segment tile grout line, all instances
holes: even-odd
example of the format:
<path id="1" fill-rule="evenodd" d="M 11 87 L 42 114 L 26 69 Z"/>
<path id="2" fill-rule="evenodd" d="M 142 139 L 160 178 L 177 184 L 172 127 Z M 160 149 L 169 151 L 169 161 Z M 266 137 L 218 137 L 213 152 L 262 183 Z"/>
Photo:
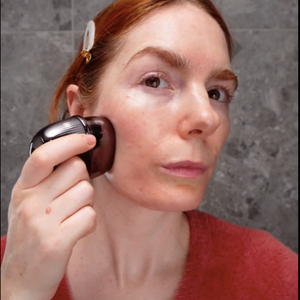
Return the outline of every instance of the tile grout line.
<path id="1" fill-rule="evenodd" d="M 74 34 L 75 36 L 74 27 L 74 0 L 71 0 L 71 23 L 72 39 L 72 52 L 74 52 L 75 42 Z"/>
<path id="2" fill-rule="evenodd" d="M 42 33 L 46 32 L 51 33 L 66 33 L 71 31 L 73 33 L 84 33 L 84 30 L 74 30 L 73 28 L 74 24 L 73 20 L 72 21 L 72 26 L 71 30 L 23 30 L 25 31 L 19 30 L 13 31 L 7 30 L 1 30 L 1 34 L 25 34 Z M 239 28 L 229 28 L 230 31 L 241 32 L 253 31 L 268 32 L 275 32 L 273 31 L 284 32 L 289 31 L 294 32 L 298 32 L 298 28 L 268 28 L 264 29 L 260 28 L 243 28 L 245 29 Z M 73 12 L 72 14 L 72 19 L 73 19 Z M 73 0 L 72 0 L 72 4 L 73 2 Z"/>
<path id="3" fill-rule="evenodd" d="M 30 30 L 22 31 L 23 30 L 12 31 L 14 30 L 10 31 L 3 30 L 2 29 L 1 34 L 26 34 L 43 33 L 68 33 L 72 32 L 77 33 L 84 33 L 84 31 L 80 30 L 72 30 L 72 28 L 69 30 Z"/>
<path id="4" fill-rule="evenodd" d="M 229 31 L 242 32 L 252 31 L 269 32 L 275 32 L 273 31 L 284 32 L 289 31 L 298 32 L 298 28 L 229 28 Z"/>

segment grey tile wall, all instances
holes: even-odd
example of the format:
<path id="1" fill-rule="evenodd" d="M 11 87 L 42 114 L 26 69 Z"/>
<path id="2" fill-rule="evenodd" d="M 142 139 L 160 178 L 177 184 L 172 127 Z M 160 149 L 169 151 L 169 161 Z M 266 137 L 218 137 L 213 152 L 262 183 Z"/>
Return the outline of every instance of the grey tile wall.
<path id="1" fill-rule="evenodd" d="M 220 158 L 200 209 L 237 224 L 266 230 L 296 252 L 298 252 L 298 75 L 298 0 L 216 0 L 215 4 L 220 9 L 232 32 L 236 46 L 233 67 L 239 78 L 239 88 L 231 106 L 232 127 L 228 141 Z M 7 229 L 7 209 L 12 188 L 28 155 L 28 144 L 33 134 L 47 123 L 47 110 L 54 88 L 77 49 L 87 21 L 111 1 L 91 0 L 52 0 L 36 1 L 1 0 L 1 8 L 1 186 L 1 235 L 5 234 Z"/>

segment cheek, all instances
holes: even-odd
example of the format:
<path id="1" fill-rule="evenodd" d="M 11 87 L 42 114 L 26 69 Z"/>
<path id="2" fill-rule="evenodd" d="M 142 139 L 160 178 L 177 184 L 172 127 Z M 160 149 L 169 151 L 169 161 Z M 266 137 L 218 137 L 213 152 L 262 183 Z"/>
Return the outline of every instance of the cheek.
<path id="1" fill-rule="evenodd" d="M 156 103 L 153 99 L 133 90 L 127 90 L 125 89 L 109 98 L 111 99 L 99 107 L 98 110 L 108 117 L 112 122 L 115 128 L 117 137 L 122 141 L 127 143 L 128 147 L 136 146 L 140 148 L 144 143 L 153 145 L 165 130 L 168 125 L 166 121 L 166 111 L 161 103 Z"/>
<path id="2" fill-rule="evenodd" d="M 129 110 L 123 109 L 125 110 L 119 110 L 119 109 L 115 111 L 114 115 L 116 119 L 115 126 L 117 140 L 120 146 L 133 150 L 134 149 L 138 149 L 142 148 L 143 144 L 145 141 L 145 136 L 146 132 L 145 132 L 148 127 L 147 121 L 145 117 L 145 113 L 140 111 Z"/>
<path id="3" fill-rule="evenodd" d="M 133 105 L 135 99 L 131 99 L 128 95 L 124 96 L 120 95 L 115 95 L 110 97 L 110 101 L 104 102 L 98 106 L 97 111 L 109 118 L 113 124 L 116 134 L 116 159 L 118 160 L 122 158 L 122 164 L 134 157 L 138 160 L 143 158 L 148 154 L 149 144 L 153 138 L 154 133 L 150 130 L 151 118 L 149 113 L 148 115 L 146 110 L 140 107 Z"/>
<path id="4" fill-rule="evenodd" d="M 222 148 L 227 139 L 230 131 L 230 121 L 228 113 L 224 115 L 222 119 L 221 126 L 220 126 L 222 130 L 222 137 L 223 143 Z"/>
<path id="5" fill-rule="evenodd" d="M 229 135 L 230 129 L 230 121 L 228 111 L 228 109 L 225 110 L 224 107 L 222 109 L 218 108 L 216 111 L 218 114 L 220 118 L 220 123 L 218 127 L 214 133 L 209 137 L 208 138 L 205 144 L 207 144 L 208 148 L 210 149 L 207 153 L 208 157 L 209 157 L 215 161 L 214 166 L 226 142 Z"/>
<path id="6" fill-rule="evenodd" d="M 227 110 L 227 112 L 224 116 L 223 122 L 224 132 L 224 141 L 225 139 L 224 144 L 227 139 L 230 131 L 230 120 L 229 113 Z"/>
<path id="7" fill-rule="evenodd" d="M 221 123 L 219 127 L 215 133 L 212 137 L 214 140 L 215 147 L 216 151 L 216 153 L 215 153 L 217 157 L 219 156 L 226 142 L 229 135 L 230 129 L 230 120 L 227 113 L 227 115 L 226 116 L 226 114 L 222 116 Z"/>

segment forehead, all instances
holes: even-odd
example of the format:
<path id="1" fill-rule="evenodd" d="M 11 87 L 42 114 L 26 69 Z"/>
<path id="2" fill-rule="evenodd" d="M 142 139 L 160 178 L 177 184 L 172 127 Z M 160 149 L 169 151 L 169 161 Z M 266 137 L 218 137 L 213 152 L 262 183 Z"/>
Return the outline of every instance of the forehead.
<path id="1" fill-rule="evenodd" d="M 214 64 L 223 67 L 230 68 L 230 62 L 227 45 L 224 33 L 217 22 L 202 8 L 196 4 L 186 3 L 175 3 L 177 4 L 167 5 L 152 12 L 143 20 L 127 33 L 118 56 L 123 60 L 123 64 L 126 64 L 134 54 L 148 47 L 156 47 L 174 51 L 192 61 L 193 65 Z"/>

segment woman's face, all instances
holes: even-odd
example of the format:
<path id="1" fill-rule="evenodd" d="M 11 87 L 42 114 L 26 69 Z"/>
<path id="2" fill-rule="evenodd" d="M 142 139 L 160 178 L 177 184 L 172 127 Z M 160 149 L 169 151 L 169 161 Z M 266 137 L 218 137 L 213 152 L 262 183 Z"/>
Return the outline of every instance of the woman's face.
<path id="1" fill-rule="evenodd" d="M 103 115 L 109 118 L 115 127 L 117 144 L 113 168 L 105 175 L 110 185 L 116 192 L 141 206 L 156 210 L 175 211 L 184 211 L 196 208 L 201 202 L 217 159 L 228 135 L 230 126 L 228 112 L 230 99 L 236 87 L 235 76 L 230 72 L 231 67 L 225 37 L 221 29 L 215 20 L 200 8 L 192 4 L 181 5 L 177 4 L 160 8 L 152 13 L 127 34 L 116 58 L 110 63 L 101 80 L 98 104 L 94 110 L 84 114 Z"/>

